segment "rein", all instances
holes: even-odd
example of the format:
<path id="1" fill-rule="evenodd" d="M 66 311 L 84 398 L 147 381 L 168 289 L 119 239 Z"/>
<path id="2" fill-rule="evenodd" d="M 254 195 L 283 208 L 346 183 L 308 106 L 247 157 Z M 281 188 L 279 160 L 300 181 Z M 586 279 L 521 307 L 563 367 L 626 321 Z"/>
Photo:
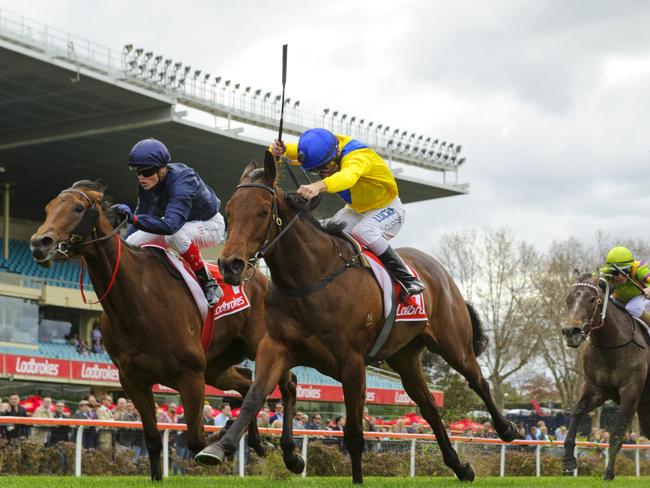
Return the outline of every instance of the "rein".
<path id="1" fill-rule="evenodd" d="M 82 298 L 84 304 L 95 304 L 99 303 L 104 300 L 112 288 L 115 281 L 118 270 L 121 256 L 121 238 L 118 236 L 116 236 L 117 242 L 117 257 L 113 272 L 108 286 L 102 295 L 97 301 L 91 302 L 87 301 L 84 291 L 83 286 L 84 268 L 85 260 L 82 256 L 81 261 L 79 276 L 79 287 Z"/>

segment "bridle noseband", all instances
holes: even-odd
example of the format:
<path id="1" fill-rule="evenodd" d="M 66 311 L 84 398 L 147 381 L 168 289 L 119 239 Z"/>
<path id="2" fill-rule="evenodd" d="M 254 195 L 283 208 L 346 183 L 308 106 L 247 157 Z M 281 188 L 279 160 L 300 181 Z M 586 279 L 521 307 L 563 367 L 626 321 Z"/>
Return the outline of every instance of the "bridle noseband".
<path id="1" fill-rule="evenodd" d="M 605 300 L 601 296 L 601 291 L 599 287 L 593 284 L 584 282 L 579 282 L 571 285 L 571 288 L 585 287 L 594 290 L 596 293 L 597 301 L 589 321 L 584 323 L 581 328 L 581 334 L 585 339 L 589 337 L 593 331 L 601 329 L 604 325 L 607 311 L 609 291 L 609 283 L 604 278 L 599 278 L 599 282 L 604 282 L 606 287 L 605 294 L 604 292 Z M 598 325 L 593 324 L 598 314 L 598 310 L 602 305 L 602 311 L 600 315 L 600 320 Z"/>

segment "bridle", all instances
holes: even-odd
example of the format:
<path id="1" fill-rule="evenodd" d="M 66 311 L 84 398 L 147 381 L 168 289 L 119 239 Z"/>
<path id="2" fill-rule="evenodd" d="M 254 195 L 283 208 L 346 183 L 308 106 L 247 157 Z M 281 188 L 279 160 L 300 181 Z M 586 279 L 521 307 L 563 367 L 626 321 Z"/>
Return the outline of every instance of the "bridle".
<path id="1" fill-rule="evenodd" d="M 253 273 L 250 276 L 244 277 L 242 281 L 250 280 L 255 274 L 256 266 L 259 261 L 288 231 L 299 219 L 304 211 L 308 208 L 309 202 L 307 200 L 285 227 L 282 227 L 283 223 L 282 219 L 278 216 L 277 207 L 277 203 L 278 195 L 276 189 L 267 185 L 260 183 L 244 183 L 237 186 L 235 191 L 244 188 L 259 188 L 269 192 L 272 196 L 272 215 L 267 230 L 265 239 L 255 254 L 247 260 L 247 265 L 253 269 Z M 359 265 L 359 255 L 353 253 L 352 257 L 346 260 L 337 245 L 334 246 L 338 256 L 343 260 L 343 265 L 330 274 L 304 288 L 294 289 L 286 289 L 282 288 L 271 282 L 272 290 L 275 292 L 290 298 L 300 298 L 311 294 L 324 288 L 337 277 L 348 269 Z M 279 233 L 271 240 L 274 223 L 277 227 Z"/>
<path id="2" fill-rule="evenodd" d="M 575 288 L 582 287 L 591 289 L 596 292 L 596 304 L 589 321 L 582 324 L 581 330 L 581 334 L 585 339 L 589 337 L 593 331 L 599 330 L 604 326 L 609 299 L 603 299 L 601 295 L 601 291 L 599 287 L 593 284 L 584 282 L 579 282 L 571 285 L 571 288 Z M 605 298 L 609 296 L 609 283 L 604 278 L 599 278 L 599 282 L 605 283 L 606 289 L 604 294 Z M 594 323 L 599 314 L 598 311 L 602 307 L 602 311 L 601 311 L 598 324 Z"/>
<path id="3" fill-rule="evenodd" d="M 87 207 L 81 220 L 70 233 L 67 240 L 61 242 L 56 246 L 56 251 L 68 258 L 68 253 L 76 248 L 108 239 L 119 232 L 127 223 L 127 217 L 115 227 L 112 232 L 104 236 L 87 241 L 85 240 L 89 234 L 95 231 L 99 216 L 99 211 L 97 208 L 97 203 L 92 200 L 87 194 L 82 191 L 77 189 L 69 188 L 61 192 L 60 195 L 66 193 L 75 193 L 80 195 L 89 203 L 89 207 Z"/>
<path id="4" fill-rule="evenodd" d="M 244 188 L 257 188 L 262 189 L 268 192 L 272 195 L 272 215 L 266 233 L 265 239 L 252 257 L 247 260 L 247 265 L 255 270 L 257 264 L 265 255 L 286 233 L 296 222 L 307 207 L 309 202 L 306 202 L 284 228 L 282 227 L 283 223 L 282 219 L 279 217 L 277 209 L 277 193 L 276 189 L 267 185 L 260 183 L 244 183 L 238 185 L 234 191 Z M 274 224 L 277 226 L 278 234 L 271 240 Z M 253 271 L 253 275 L 245 279 L 244 282 L 250 279 L 255 275 Z"/>
<path id="5" fill-rule="evenodd" d="M 82 255 L 79 276 L 79 287 L 83 302 L 86 304 L 96 304 L 101 302 L 109 293 L 115 281 L 121 257 L 121 240 L 118 234 L 120 230 L 127 222 L 126 216 L 123 221 L 114 228 L 112 232 L 104 236 L 89 240 L 85 240 L 91 233 L 95 233 L 97 224 L 99 217 L 99 211 L 96 203 L 87 194 L 82 191 L 77 189 L 69 188 L 59 193 L 75 193 L 80 195 L 89 203 L 89 207 L 87 207 L 81 220 L 70 233 L 68 239 L 59 243 L 56 248 L 56 252 L 61 254 L 68 258 L 68 253 L 79 247 L 106 240 L 116 235 L 118 245 L 116 262 L 112 274 L 110 282 L 101 297 L 96 302 L 89 302 L 86 298 L 83 287 L 84 266 L 85 260 Z"/>

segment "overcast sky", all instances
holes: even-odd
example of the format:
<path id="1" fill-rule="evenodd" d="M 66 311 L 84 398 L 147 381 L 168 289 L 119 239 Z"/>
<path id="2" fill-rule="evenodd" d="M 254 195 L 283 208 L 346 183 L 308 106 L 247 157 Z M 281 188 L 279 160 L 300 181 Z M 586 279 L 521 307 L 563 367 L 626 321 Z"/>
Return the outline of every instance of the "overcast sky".
<path id="1" fill-rule="evenodd" d="M 463 229 L 507 227 L 518 237 L 545 249 L 552 240 L 575 236 L 590 239 L 596 229 L 632 237 L 649 238 L 650 184 L 649 130 L 650 88 L 650 3 L 642 1 L 619 2 L 596 0 L 585 2 L 548 1 L 337 1 L 229 2 L 213 1 L 74 1 L 0 0 L 0 7 L 118 50 L 128 42 L 217 75 L 279 93 L 280 45 L 289 43 L 288 95 L 315 111 L 329 107 L 411 131 L 462 144 L 467 163 L 461 168 L 460 181 L 470 183 L 469 195 L 409 205 L 406 225 L 396 240 L 398 245 L 411 245 L 430 252 L 442 234 Z"/>

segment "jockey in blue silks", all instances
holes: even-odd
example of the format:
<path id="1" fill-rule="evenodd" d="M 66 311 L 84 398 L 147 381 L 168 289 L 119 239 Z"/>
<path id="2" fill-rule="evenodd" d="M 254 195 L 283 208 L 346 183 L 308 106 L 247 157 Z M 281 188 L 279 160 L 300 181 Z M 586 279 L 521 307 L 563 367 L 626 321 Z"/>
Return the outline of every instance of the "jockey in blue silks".
<path id="1" fill-rule="evenodd" d="M 220 202 L 211 188 L 205 184 L 196 171 L 183 163 L 170 163 L 171 158 L 167 147 L 161 142 L 152 138 L 139 141 L 132 149 L 129 155 L 129 169 L 137 173 L 139 183 L 137 207 L 134 212 L 125 204 L 113 205 L 115 211 L 127 217 L 129 224 L 125 236 L 126 242 L 136 246 L 147 244 L 153 244 L 174 249 L 187 261 L 199 280 L 210 306 L 215 305 L 224 293 L 207 269 L 198 249 L 216 245 L 224 240 L 225 224 L 223 217 L 219 212 Z"/>

